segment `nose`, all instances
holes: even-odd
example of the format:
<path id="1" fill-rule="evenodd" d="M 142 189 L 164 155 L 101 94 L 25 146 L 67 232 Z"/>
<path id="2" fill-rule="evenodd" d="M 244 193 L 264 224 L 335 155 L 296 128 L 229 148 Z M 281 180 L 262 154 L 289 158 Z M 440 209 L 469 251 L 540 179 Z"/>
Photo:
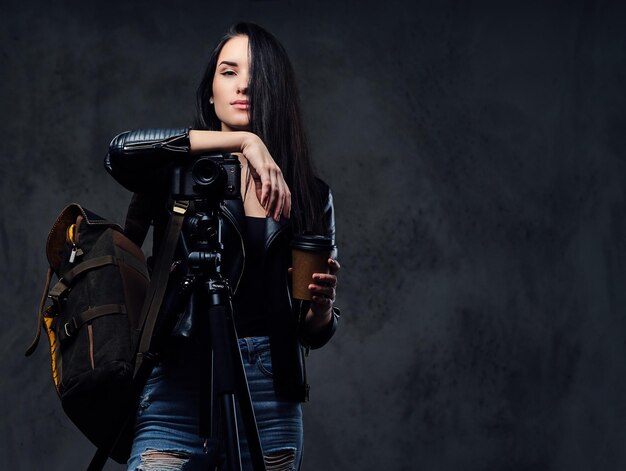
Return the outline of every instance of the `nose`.
<path id="1" fill-rule="evenodd" d="M 243 94 L 243 95 L 247 94 L 248 89 L 249 79 L 248 75 L 245 73 L 241 73 L 239 76 L 239 82 L 237 85 L 237 93 L 239 94 Z"/>

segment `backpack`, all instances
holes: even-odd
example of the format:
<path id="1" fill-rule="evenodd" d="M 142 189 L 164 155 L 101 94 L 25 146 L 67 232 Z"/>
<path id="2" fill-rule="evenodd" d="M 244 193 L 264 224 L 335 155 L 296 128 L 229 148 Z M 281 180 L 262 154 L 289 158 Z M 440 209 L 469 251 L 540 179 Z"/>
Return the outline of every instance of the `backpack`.
<path id="1" fill-rule="evenodd" d="M 53 381 L 65 413 L 86 437 L 99 448 L 109 442 L 118 432 L 128 413 L 133 397 L 131 393 L 137 344 L 140 332 L 140 315 L 149 281 L 148 271 L 142 250 L 125 236 L 121 227 L 76 204 L 70 204 L 61 213 L 53 225 L 47 239 L 46 250 L 49 266 L 46 282 L 39 308 L 37 333 L 25 355 L 31 355 L 38 344 L 42 322 L 49 340 Z M 123 450 L 113 450 L 110 455 L 119 462 L 125 462 L 130 444 L 126 443 Z M 53 272 L 59 281 L 50 289 Z M 52 304 L 44 311 L 46 297 L 52 299 Z"/>
<path id="2" fill-rule="evenodd" d="M 138 398 L 158 354 L 159 340 L 168 331 L 158 324 L 160 310 L 168 284 L 171 263 L 189 201 L 175 201 L 158 257 L 150 277 L 142 250 L 125 235 L 121 227 L 74 203 L 63 209 L 50 230 L 45 247 L 49 265 L 44 289 L 38 311 L 37 332 L 25 355 L 30 356 L 38 345 L 42 325 L 49 339 L 53 381 L 64 411 L 81 432 L 98 448 L 88 467 L 89 471 L 101 471 L 109 456 L 119 463 L 127 462 L 132 443 L 134 416 Z M 53 273 L 59 280 L 50 288 Z M 44 310 L 48 297 L 53 302 Z"/>

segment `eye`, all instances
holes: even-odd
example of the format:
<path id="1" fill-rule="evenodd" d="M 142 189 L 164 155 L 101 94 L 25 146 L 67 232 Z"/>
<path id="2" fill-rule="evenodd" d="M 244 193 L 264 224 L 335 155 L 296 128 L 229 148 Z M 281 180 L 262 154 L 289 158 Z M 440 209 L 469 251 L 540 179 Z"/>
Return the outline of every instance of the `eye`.
<path id="1" fill-rule="evenodd" d="M 228 69 L 221 72 L 221 75 L 226 76 L 232 76 L 236 75 L 235 71 Z"/>

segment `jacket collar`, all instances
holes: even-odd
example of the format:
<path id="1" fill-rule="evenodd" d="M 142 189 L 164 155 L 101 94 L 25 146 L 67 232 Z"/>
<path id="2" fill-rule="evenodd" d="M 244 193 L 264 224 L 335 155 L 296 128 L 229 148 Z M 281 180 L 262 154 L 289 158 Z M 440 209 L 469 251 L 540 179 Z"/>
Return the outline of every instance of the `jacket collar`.
<path id="1" fill-rule="evenodd" d="M 266 219 L 265 249 L 267 252 L 272 242 L 276 239 L 278 235 L 286 230 L 289 226 L 289 220 L 283 217 L 281 217 L 278 222 L 271 218 Z"/>
<path id="2" fill-rule="evenodd" d="M 245 224 L 245 214 L 242 201 L 239 199 L 228 199 L 222 205 L 222 210 L 227 218 L 231 221 L 239 233 L 243 235 L 246 231 Z M 284 232 L 289 226 L 289 220 L 285 218 L 281 217 L 278 222 L 271 218 L 266 218 L 265 249 L 267 251 L 272 243 L 280 233 Z"/>
<path id="3" fill-rule="evenodd" d="M 222 210 L 225 215 L 233 224 L 239 233 L 240 234 L 245 234 L 245 215 L 242 201 L 239 199 L 226 199 L 221 206 Z"/>

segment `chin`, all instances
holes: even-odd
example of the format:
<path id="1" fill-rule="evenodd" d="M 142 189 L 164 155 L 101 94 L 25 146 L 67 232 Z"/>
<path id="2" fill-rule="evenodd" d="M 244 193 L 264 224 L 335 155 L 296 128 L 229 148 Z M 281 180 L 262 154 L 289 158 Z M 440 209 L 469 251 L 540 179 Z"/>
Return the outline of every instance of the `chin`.
<path id="1" fill-rule="evenodd" d="M 249 131 L 250 129 L 249 124 L 247 123 L 243 124 L 234 124 L 224 123 L 223 129 L 233 131 Z"/>

